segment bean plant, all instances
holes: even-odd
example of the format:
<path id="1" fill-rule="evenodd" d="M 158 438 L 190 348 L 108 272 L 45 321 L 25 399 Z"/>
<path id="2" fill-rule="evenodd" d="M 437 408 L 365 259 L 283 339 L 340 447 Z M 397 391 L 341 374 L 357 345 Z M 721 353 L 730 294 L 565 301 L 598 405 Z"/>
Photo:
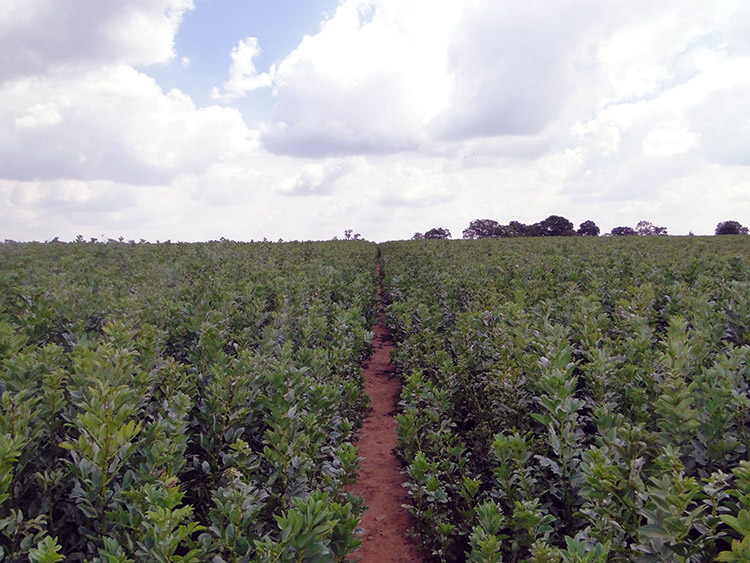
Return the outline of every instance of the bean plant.
<path id="1" fill-rule="evenodd" d="M 360 544 L 358 525 L 366 502 L 348 491 L 359 465 L 353 439 L 369 405 L 362 392 L 361 361 L 369 354 L 376 309 L 375 244 L 360 241 L 285 244 L 216 242 L 196 244 L 79 243 L 7 243 L 0 245 L 0 560 L 15 562 L 138 562 L 344 561 Z"/>
<path id="2" fill-rule="evenodd" d="M 750 561 L 750 508 L 747 504 L 749 408 L 750 238 L 726 240 L 692 237 L 572 238 L 394 242 L 381 245 L 388 324 L 396 341 L 392 359 L 404 381 L 398 417 L 398 451 L 405 465 L 410 508 L 425 556 L 434 561 L 672 561 L 677 562 Z M 459 484 L 472 483 L 470 496 Z"/>

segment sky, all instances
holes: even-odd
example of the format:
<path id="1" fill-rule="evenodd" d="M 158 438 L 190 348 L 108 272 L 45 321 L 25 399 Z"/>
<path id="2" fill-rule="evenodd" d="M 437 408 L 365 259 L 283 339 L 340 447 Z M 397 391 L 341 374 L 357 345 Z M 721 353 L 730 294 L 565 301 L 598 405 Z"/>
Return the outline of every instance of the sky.
<path id="1" fill-rule="evenodd" d="M 448 228 L 456 239 L 474 218 L 531 223 L 559 214 L 576 224 L 592 219 L 604 232 L 645 219 L 675 235 L 712 234 L 719 221 L 734 220 L 750 225 L 750 1 L 738 0 L 356 0 L 4 0 L 0 15 L 0 240 L 73 240 L 75 236 L 176 241 L 231 240 L 327 240 L 351 230 L 369 241 L 398 240 L 435 227 Z"/>

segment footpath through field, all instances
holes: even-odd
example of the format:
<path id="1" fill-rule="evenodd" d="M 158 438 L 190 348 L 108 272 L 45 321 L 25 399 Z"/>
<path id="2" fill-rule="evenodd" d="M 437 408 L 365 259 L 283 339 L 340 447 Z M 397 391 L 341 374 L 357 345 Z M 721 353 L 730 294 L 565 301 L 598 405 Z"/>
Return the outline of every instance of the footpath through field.
<path id="1" fill-rule="evenodd" d="M 377 269 L 379 308 L 378 321 L 374 331 L 374 352 L 364 368 L 364 389 L 370 398 L 372 409 L 359 433 L 358 452 L 362 460 L 357 482 L 351 487 L 355 493 L 364 496 L 365 503 L 369 508 L 363 515 L 360 526 L 365 529 L 362 546 L 352 555 L 365 563 L 392 562 L 417 562 L 421 560 L 415 541 L 406 537 L 406 533 L 412 526 L 411 515 L 401 506 L 408 501 L 404 489 L 405 476 L 400 473 L 401 466 L 393 452 L 397 444 L 394 414 L 401 386 L 400 380 L 394 375 L 394 368 L 390 361 L 390 335 L 386 325 L 383 307 L 380 261 L 378 257 Z"/>

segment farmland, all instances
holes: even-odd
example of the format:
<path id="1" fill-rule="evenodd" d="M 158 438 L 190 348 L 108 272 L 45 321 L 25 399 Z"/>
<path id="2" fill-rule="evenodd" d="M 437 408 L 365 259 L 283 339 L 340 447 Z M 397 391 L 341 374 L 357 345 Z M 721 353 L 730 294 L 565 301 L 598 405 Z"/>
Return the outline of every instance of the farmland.
<path id="1" fill-rule="evenodd" d="M 400 452 L 409 473 L 408 487 L 424 550 L 441 560 L 498 561 L 750 561 L 750 385 L 750 246 L 746 237 L 682 238 L 639 237 L 623 239 L 581 239 L 392 243 L 381 246 L 390 326 L 396 345 L 393 361 L 404 379 L 398 419 Z"/>
<path id="2" fill-rule="evenodd" d="M 390 242 L 138 244 L 133 243 L 0 244 L 0 549 L 8 561 L 344 561 L 360 544 L 356 529 L 368 500 L 347 492 L 359 467 L 354 437 L 369 408 L 362 390 L 361 365 L 369 353 L 377 307 L 375 263 L 380 258 L 386 319 L 394 346 L 392 360 L 404 383 L 397 413 L 398 452 L 408 476 L 406 487 L 424 555 L 442 561 L 749 561 L 750 553 L 750 236 L 702 238 L 632 237 Z"/>
<path id="3" fill-rule="evenodd" d="M 353 533 L 363 509 L 361 500 L 343 490 L 354 477 L 358 458 L 351 439 L 368 406 L 361 392 L 361 359 L 367 354 L 375 311 L 374 244 L 362 242 L 315 244 L 234 244 L 229 242 L 185 245 L 71 244 L 5 244 L 0 250 L 0 360 L 2 364 L 0 434 L 0 550 L 8 561 L 84 560 L 108 562 L 145 561 L 245 561 L 340 560 L 359 544 Z"/>

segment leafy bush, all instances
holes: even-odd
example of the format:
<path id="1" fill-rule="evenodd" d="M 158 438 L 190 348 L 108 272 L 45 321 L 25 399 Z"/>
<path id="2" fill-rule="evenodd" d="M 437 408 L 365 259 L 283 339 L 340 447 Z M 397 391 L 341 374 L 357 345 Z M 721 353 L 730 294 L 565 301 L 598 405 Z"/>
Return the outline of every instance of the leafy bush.
<path id="1" fill-rule="evenodd" d="M 242 244 L 230 243 L 142 245 L 89 243 L 0 245 L 0 559 L 11 561 L 243 561 L 310 557 L 341 561 L 360 544 L 354 533 L 364 508 L 362 500 L 345 491 L 357 471 L 357 456 L 351 441 L 368 405 L 361 392 L 361 360 L 369 351 L 376 301 L 374 271 L 375 245 L 361 241 L 345 243 Z"/>
<path id="2" fill-rule="evenodd" d="M 625 237 L 575 239 L 469 240 L 427 244 L 419 241 L 386 243 L 381 248 L 389 322 L 395 341 L 393 360 L 404 379 L 398 422 L 399 452 L 408 468 L 410 505 L 425 554 L 440 561 L 744 561 L 750 551 L 750 507 L 745 507 L 750 395 L 748 329 L 750 322 L 750 246 L 740 237 L 731 241 L 707 238 Z"/>

